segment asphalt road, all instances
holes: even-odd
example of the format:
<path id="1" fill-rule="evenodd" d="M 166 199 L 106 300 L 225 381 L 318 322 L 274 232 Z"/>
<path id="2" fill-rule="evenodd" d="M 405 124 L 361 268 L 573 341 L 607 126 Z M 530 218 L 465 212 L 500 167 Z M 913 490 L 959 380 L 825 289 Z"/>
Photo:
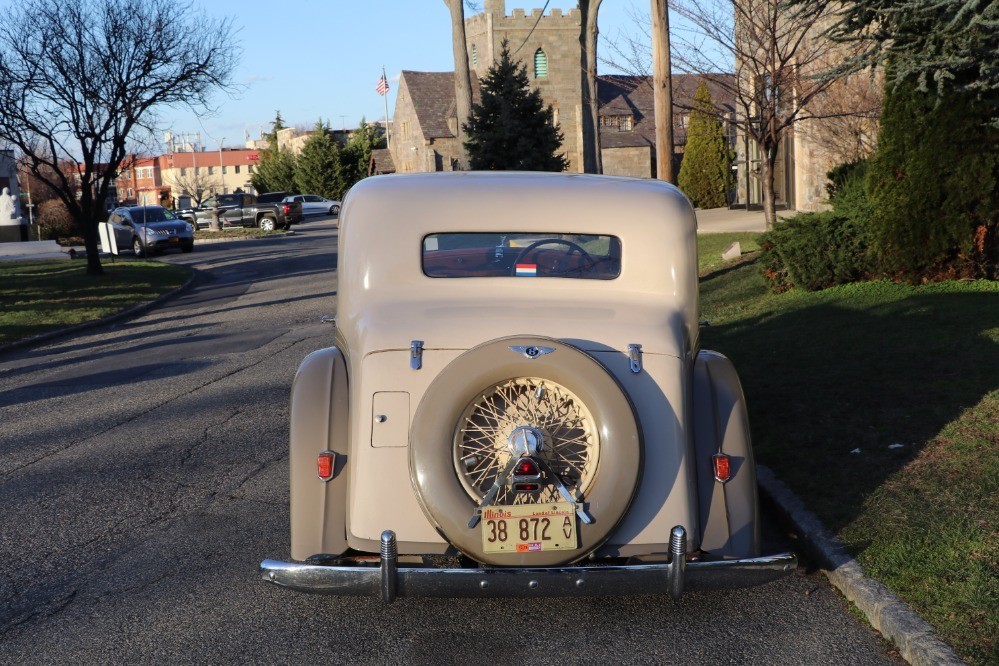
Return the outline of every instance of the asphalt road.
<path id="1" fill-rule="evenodd" d="M 387 607 L 378 600 L 298 595 L 261 582 L 256 569 L 262 557 L 288 557 L 288 398 L 293 373 L 306 354 L 331 343 L 331 330 L 318 319 L 335 310 L 336 229 L 328 219 L 301 224 L 291 238 L 198 246 L 193 254 L 170 254 L 165 260 L 195 266 L 200 273 L 193 291 L 130 321 L 0 356 L 0 663 L 247 663 L 470 663 L 662 663 L 869 664 L 898 662 L 872 630 L 858 621 L 821 575 L 801 570 L 774 585 L 748 590 L 690 594 L 677 603 L 662 595 L 625 599 L 506 600 L 401 600 Z"/>

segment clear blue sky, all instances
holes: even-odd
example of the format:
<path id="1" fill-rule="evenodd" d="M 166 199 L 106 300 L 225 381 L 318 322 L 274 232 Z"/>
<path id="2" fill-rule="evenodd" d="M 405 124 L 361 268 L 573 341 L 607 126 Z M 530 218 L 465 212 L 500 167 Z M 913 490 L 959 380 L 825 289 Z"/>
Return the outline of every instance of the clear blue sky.
<path id="1" fill-rule="evenodd" d="M 257 0 L 199 0 L 205 11 L 214 16 L 232 15 L 239 31 L 237 37 L 244 50 L 233 81 L 246 87 L 235 99 L 217 98 L 218 111 L 212 116 L 199 117 L 187 111 L 166 109 L 161 112 L 162 129 L 180 133 L 201 132 L 206 148 L 213 149 L 224 136 L 226 146 L 242 146 L 245 132 L 255 139 L 262 128 L 267 130 L 278 109 L 287 124 L 312 126 L 320 116 L 336 127 L 356 127 L 362 116 L 370 120 L 384 118 L 384 103 L 374 90 L 384 64 L 391 88 L 388 98 L 389 114 L 393 112 L 399 72 L 404 69 L 428 71 L 453 71 L 449 11 L 442 0 L 372 0 L 350 1 L 288 0 L 264 2 Z M 620 30 L 639 35 L 630 14 L 640 12 L 648 16 L 650 0 L 609 0 L 600 7 L 600 34 L 614 37 Z M 507 10 L 542 8 L 545 0 L 507 0 Z M 577 5 L 575 1 L 551 0 L 549 8 L 571 9 Z M 0 0 L 0 7 L 12 4 L 11 0 Z"/>

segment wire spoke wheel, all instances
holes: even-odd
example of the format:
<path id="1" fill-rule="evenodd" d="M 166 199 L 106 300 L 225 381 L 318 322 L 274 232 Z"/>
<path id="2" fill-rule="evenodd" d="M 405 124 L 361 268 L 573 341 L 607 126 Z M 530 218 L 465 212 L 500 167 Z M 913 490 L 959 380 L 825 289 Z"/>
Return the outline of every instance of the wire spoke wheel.
<path id="1" fill-rule="evenodd" d="M 527 426 L 537 430 L 544 438 L 539 456 L 569 489 L 585 495 L 595 476 L 599 451 L 598 433 L 593 417 L 581 400 L 567 388 L 550 380 L 532 377 L 521 377 L 500 382 L 479 393 L 463 412 L 455 433 L 453 449 L 454 468 L 464 489 L 475 502 L 479 502 L 514 455 L 512 439 L 515 429 Z M 563 500 L 551 479 L 546 479 L 537 493 L 513 492 L 508 486 L 501 489 L 493 503 L 499 505 L 545 503 Z"/>

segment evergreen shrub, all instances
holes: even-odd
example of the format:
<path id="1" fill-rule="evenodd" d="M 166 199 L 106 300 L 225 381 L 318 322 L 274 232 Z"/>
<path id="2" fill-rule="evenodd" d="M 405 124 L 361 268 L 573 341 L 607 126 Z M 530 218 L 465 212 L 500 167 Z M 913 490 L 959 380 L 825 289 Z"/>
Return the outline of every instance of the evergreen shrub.
<path id="1" fill-rule="evenodd" d="M 782 292 L 792 288 L 799 288 L 812 291 L 864 279 L 870 275 L 872 266 L 868 253 L 867 221 L 862 217 L 851 217 L 835 211 L 817 213 L 802 213 L 775 225 L 774 229 L 760 236 L 761 260 L 764 275 L 773 291 Z"/>
<path id="2" fill-rule="evenodd" d="M 969 277 L 995 277 L 999 240 L 999 130 L 989 125 L 990 109 L 968 94 L 948 93 L 944 99 L 918 89 L 915 82 L 888 83 L 877 150 L 868 167 L 867 188 L 871 209 L 870 242 L 880 269 L 890 277 L 912 281 Z"/>
<path id="3" fill-rule="evenodd" d="M 697 208 L 717 208 L 728 205 L 728 195 L 732 185 L 730 165 L 730 153 L 722 123 L 714 113 L 714 104 L 706 84 L 702 82 L 695 93 L 694 107 L 690 114 L 686 145 L 678 177 L 678 185 Z"/>

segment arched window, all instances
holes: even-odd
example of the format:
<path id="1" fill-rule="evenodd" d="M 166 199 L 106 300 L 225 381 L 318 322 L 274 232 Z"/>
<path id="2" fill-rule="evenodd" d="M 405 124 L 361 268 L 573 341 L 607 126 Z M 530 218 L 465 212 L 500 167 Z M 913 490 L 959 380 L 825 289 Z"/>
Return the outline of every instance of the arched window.
<path id="1" fill-rule="evenodd" d="M 543 50 L 540 48 L 534 53 L 534 74 L 535 78 L 547 78 L 548 74 L 548 60 L 547 56 Z"/>
<path id="2" fill-rule="evenodd" d="M 476 68 L 478 64 L 478 59 L 477 48 L 475 44 L 471 44 L 471 63 L 473 68 Z"/>

